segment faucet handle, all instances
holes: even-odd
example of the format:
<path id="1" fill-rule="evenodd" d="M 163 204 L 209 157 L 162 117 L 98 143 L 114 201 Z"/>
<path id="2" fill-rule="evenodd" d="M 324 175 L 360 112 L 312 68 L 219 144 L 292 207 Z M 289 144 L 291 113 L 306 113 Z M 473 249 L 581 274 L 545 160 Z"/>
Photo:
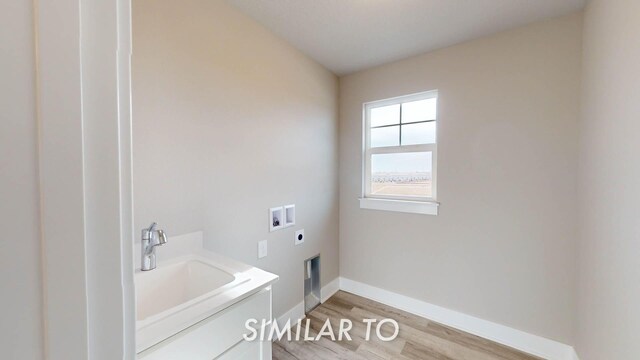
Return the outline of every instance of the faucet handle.
<path id="1" fill-rule="evenodd" d="M 165 230 L 157 230 L 158 238 L 158 245 L 162 245 L 167 243 L 167 237 L 164 231 Z"/>

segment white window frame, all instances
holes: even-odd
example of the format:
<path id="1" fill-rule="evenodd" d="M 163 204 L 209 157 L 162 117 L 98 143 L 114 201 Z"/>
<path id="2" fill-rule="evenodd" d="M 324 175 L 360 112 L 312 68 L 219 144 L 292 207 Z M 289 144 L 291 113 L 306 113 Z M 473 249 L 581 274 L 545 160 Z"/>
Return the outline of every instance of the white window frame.
<path id="1" fill-rule="evenodd" d="M 371 137 L 370 115 L 372 109 L 392 105 L 415 101 L 438 98 L 438 89 L 424 92 L 365 103 L 363 107 L 363 163 L 362 186 L 362 196 L 360 200 L 360 207 L 375 210 L 382 210 L 437 215 L 438 210 L 437 195 L 437 161 L 438 125 L 439 117 L 436 111 L 436 140 L 434 144 L 406 145 L 372 148 L 370 143 Z M 373 155 L 378 154 L 411 153 L 409 152 L 432 152 L 432 197 L 399 196 L 371 194 L 371 159 Z"/>

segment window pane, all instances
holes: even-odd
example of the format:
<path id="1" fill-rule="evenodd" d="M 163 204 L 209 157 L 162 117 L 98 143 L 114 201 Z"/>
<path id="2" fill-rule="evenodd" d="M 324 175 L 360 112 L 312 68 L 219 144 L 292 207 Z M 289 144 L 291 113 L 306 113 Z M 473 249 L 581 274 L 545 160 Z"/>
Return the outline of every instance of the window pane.
<path id="1" fill-rule="evenodd" d="M 396 126 L 392 126 L 379 128 L 375 128 L 371 129 L 371 142 L 370 146 L 373 148 L 378 147 L 399 146 L 399 131 L 400 125 Z"/>
<path id="2" fill-rule="evenodd" d="M 429 99 L 404 103 L 402 105 L 402 122 L 406 123 L 429 120 L 435 120 L 436 116 L 437 98 L 431 98 Z"/>
<path id="3" fill-rule="evenodd" d="M 371 127 L 399 124 L 400 120 L 400 104 L 393 105 L 374 108 L 370 110 Z"/>
<path id="4" fill-rule="evenodd" d="M 373 154 L 371 160 L 371 195 L 403 196 L 432 197 L 432 152 L 413 152 L 411 153 Z"/>
<path id="5" fill-rule="evenodd" d="M 436 144 L 436 122 L 434 120 L 433 122 L 410 124 L 408 125 L 402 125 L 402 145 L 432 144 Z"/>

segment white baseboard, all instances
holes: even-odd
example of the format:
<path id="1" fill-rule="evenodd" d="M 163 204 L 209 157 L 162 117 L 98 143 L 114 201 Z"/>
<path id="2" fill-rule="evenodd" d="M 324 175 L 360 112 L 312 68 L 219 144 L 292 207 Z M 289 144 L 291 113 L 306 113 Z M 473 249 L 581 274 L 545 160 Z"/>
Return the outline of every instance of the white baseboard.
<path id="1" fill-rule="evenodd" d="M 519 350 L 549 360 L 578 360 L 577 355 L 571 346 L 512 328 L 451 310 L 379 288 L 345 278 L 339 278 L 340 289 L 399 309 L 472 334 Z"/>
<path id="2" fill-rule="evenodd" d="M 323 303 L 336 293 L 336 292 L 340 290 L 340 278 L 338 277 L 333 280 L 323 287 L 322 286 L 321 293 L 321 302 Z"/>
<path id="3" fill-rule="evenodd" d="M 304 302 L 300 302 L 300 303 L 296 305 L 285 313 L 276 319 L 277 324 L 279 329 L 282 329 L 288 320 L 290 326 L 295 325 L 299 319 L 305 318 L 305 313 Z"/>
<path id="4" fill-rule="evenodd" d="M 304 301 L 302 301 L 289 310 L 285 313 L 276 319 L 279 329 L 281 329 L 289 320 L 291 326 L 295 325 L 297 321 L 305 317 L 305 312 Z M 321 288 L 321 302 L 324 302 L 340 290 L 340 278 L 336 278 Z"/>

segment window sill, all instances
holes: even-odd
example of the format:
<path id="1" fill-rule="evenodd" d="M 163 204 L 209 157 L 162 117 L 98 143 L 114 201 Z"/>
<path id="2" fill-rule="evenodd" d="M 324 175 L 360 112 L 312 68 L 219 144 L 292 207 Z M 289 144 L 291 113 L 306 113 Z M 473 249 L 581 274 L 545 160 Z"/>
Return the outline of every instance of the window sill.
<path id="1" fill-rule="evenodd" d="M 371 198 L 360 198 L 360 208 L 363 209 L 389 211 L 418 214 L 431 215 L 438 215 L 439 202 L 434 202 L 413 201 L 405 200 L 394 200 Z"/>

